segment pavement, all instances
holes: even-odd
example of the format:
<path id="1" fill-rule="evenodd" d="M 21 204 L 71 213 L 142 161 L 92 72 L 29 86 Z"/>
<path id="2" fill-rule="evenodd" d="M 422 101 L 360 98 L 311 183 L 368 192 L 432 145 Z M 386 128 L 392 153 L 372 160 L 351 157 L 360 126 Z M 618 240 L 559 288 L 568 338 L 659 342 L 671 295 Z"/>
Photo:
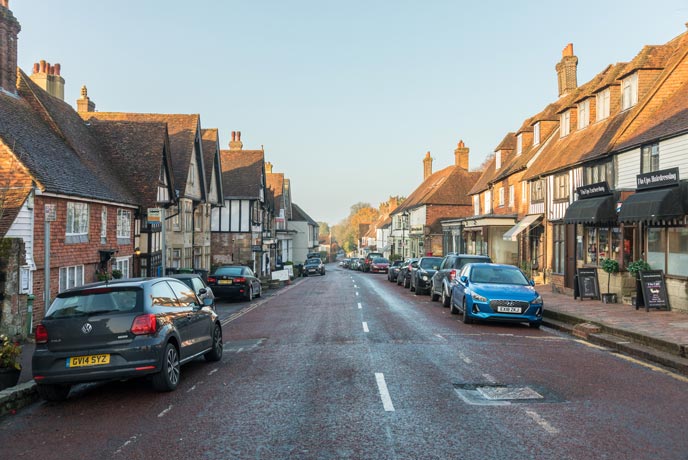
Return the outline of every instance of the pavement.
<path id="1" fill-rule="evenodd" d="M 550 285 L 542 285 L 537 288 L 543 298 L 545 306 L 544 325 L 570 334 L 598 346 L 659 365 L 677 373 L 688 376 L 688 313 L 653 309 L 648 311 L 623 304 L 606 304 L 599 300 L 575 300 L 573 296 L 554 292 Z M 31 370 L 31 358 L 35 345 L 30 341 L 23 344 L 22 357 L 22 371 L 18 386 L 0 391 L 0 417 L 36 400 L 35 387 Z"/>

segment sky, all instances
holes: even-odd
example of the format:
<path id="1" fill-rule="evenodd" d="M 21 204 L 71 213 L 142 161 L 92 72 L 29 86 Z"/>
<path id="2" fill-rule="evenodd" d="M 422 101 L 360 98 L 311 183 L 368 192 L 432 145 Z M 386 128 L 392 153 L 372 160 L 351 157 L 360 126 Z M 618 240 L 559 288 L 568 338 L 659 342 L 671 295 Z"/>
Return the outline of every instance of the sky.
<path id="1" fill-rule="evenodd" d="M 430 150 L 435 172 L 454 163 L 454 148 L 461 139 L 470 149 L 470 167 L 475 170 L 507 135 L 558 97 L 555 67 L 566 44 L 573 43 L 578 62 L 578 84 L 586 83 L 609 64 L 629 61 L 647 44 L 662 44 L 687 30 L 688 4 L 685 0 L 580 0 L 576 2 L 427 0 L 423 1 L 234 0 L 10 0 L 9 6 L 22 26 L 18 42 L 19 66 L 29 75 L 35 62 L 60 63 L 65 85 L 65 100 L 74 106 L 84 84 L 97 110 L 152 113 L 200 114 L 202 128 L 219 128 L 221 147 L 226 150 L 232 131 L 241 131 L 245 150 L 264 148 L 266 160 L 292 181 L 292 199 L 314 219 L 335 225 L 349 215 L 351 205 L 364 201 L 376 207 L 391 196 L 408 196 L 422 181 L 422 158 Z"/>

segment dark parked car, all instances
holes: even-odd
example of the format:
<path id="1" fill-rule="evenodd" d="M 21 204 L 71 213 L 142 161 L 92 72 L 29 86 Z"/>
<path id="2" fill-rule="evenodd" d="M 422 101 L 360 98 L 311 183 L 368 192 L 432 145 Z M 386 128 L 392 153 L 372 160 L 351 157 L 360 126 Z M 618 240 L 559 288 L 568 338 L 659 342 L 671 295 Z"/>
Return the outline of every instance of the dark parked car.
<path id="1" fill-rule="evenodd" d="M 458 274 L 463 266 L 468 263 L 492 262 L 488 256 L 482 255 L 460 254 L 450 253 L 445 256 L 440 265 L 440 269 L 433 275 L 430 290 L 431 300 L 436 301 L 442 298 L 442 305 L 449 308 L 452 287 L 458 280 Z"/>
<path id="2" fill-rule="evenodd" d="M 517 322 L 527 322 L 531 328 L 539 328 L 542 322 L 543 306 L 543 300 L 534 287 L 534 281 L 528 280 L 519 268 L 509 265 L 482 263 L 472 263 L 464 266 L 460 273 L 458 283 L 453 286 L 450 304 L 450 310 L 452 314 L 462 313 L 464 323 L 469 323 L 475 320 L 488 321 Z"/>
<path id="3" fill-rule="evenodd" d="M 390 282 L 394 282 L 397 280 L 397 276 L 399 272 L 401 267 L 404 263 L 404 261 L 402 260 L 396 260 L 391 263 L 391 264 L 388 271 L 388 275 L 387 277 Z"/>
<path id="4" fill-rule="evenodd" d="M 372 273 L 387 273 L 389 269 L 390 262 L 387 258 L 381 257 L 377 257 L 371 261 L 369 271 Z"/>
<path id="5" fill-rule="evenodd" d="M 168 277 L 178 279 L 183 282 L 188 286 L 191 287 L 202 302 L 207 298 L 212 299 L 212 308 L 215 308 L 215 297 L 213 291 L 206 283 L 201 275 L 193 273 L 187 274 L 181 273 L 183 274 L 173 274 Z"/>
<path id="6" fill-rule="evenodd" d="M 169 278 L 139 278 L 90 284 L 59 293 L 35 331 L 35 349 L 32 359 L 32 372 L 41 398 L 54 401 L 66 399 L 73 384 L 104 380 L 117 380 L 151 375 L 153 386 L 160 391 L 170 391 L 176 388 L 180 379 L 180 365 L 202 355 L 208 361 L 219 361 L 223 352 L 222 328 L 217 314 L 210 307 L 210 298 L 203 304 L 187 285 L 178 280 Z"/>
<path id="7" fill-rule="evenodd" d="M 430 290 L 432 277 L 439 268 L 442 261 L 442 257 L 437 257 L 427 256 L 419 259 L 418 268 L 412 271 L 411 286 L 411 290 L 415 292 L 416 295 L 421 295 Z"/>
<path id="8" fill-rule="evenodd" d="M 410 288 L 411 277 L 412 273 L 417 267 L 418 262 L 419 258 L 411 258 L 406 260 L 404 264 L 401 268 L 397 276 L 397 285 L 403 285 L 404 288 Z"/>
<path id="9" fill-rule="evenodd" d="M 303 269 L 303 276 L 315 275 L 316 274 L 323 276 L 325 275 L 325 266 L 322 262 L 320 258 L 310 258 L 305 262 Z"/>
<path id="10" fill-rule="evenodd" d="M 255 297 L 260 297 L 262 294 L 262 289 L 260 281 L 249 267 L 237 265 L 219 266 L 212 274 L 208 275 L 208 284 L 212 289 L 216 297 L 242 297 L 246 300 L 251 301 Z"/>
<path id="11" fill-rule="evenodd" d="M 381 258 L 385 256 L 382 253 L 378 252 L 369 252 L 363 260 L 362 263 L 362 271 L 365 272 L 370 272 L 371 265 L 374 259 L 377 258 Z"/>

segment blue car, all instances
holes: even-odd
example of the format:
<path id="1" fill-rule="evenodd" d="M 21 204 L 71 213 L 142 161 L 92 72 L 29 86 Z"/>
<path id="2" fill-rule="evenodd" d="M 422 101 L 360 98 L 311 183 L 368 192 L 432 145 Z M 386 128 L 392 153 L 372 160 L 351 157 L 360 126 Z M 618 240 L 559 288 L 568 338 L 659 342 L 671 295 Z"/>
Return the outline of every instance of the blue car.
<path id="1" fill-rule="evenodd" d="M 543 300 L 534 287 L 534 281 L 528 280 L 521 270 L 514 266 L 508 265 L 488 263 L 470 263 L 463 267 L 459 276 L 459 282 L 453 285 L 450 303 L 450 310 L 452 314 L 462 314 L 463 323 L 470 323 L 476 320 L 484 321 L 527 322 L 532 328 L 539 328 L 542 322 Z"/>

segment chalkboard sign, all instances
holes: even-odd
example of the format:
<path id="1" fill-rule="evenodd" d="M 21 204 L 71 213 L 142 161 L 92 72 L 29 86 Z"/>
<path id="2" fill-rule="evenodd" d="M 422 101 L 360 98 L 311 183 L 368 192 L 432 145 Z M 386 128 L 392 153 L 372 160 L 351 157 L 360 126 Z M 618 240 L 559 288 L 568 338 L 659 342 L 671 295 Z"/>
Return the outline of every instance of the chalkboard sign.
<path id="1" fill-rule="evenodd" d="M 662 270 L 652 270 L 648 271 L 639 271 L 641 290 L 636 294 L 638 295 L 642 294 L 643 299 L 642 300 L 647 312 L 651 308 L 664 308 L 669 309 L 669 302 L 664 275 Z"/>
<path id="2" fill-rule="evenodd" d="M 593 299 L 600 300 L 600 293 L 597 273 L 597 269 L 593 267 L 594 268 L 577 268 L 576 278 L 577 280 L 574 291 L 574 299 L 578 297 L 582 299 L 587 297 Z"/>

